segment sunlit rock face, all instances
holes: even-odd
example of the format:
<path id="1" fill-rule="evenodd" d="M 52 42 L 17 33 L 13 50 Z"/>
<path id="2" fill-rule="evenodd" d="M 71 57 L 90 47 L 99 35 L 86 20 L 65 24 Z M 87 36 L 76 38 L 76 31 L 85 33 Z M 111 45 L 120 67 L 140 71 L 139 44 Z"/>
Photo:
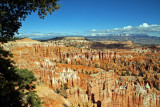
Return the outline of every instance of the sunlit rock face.
<path id="1" fill-rule="evenodd" d="M 155 89 L 155 86 L 160 89 L 160 77 L 159 73 L 153 73 L 158 72 L 159 68 L 156 62 L 159 58 L 158 53 L 155 53 L 157 58 L 153 59 L 150 59 L 144 56 L 138 54 L 142 53 L 136 50 L 139 49 L 121 50 L 108 50 L 110 49 L 99 50 L 71 47 L 66 47 L 64 44 L 70 39 L 74 42 L 78 42 L 78 40 L 80 44 L 88 43 L 85 39 L 81 38 L 68 38 L 63 39 L 63 43 L 51 42 L 41 42 L 33 40 L 26 38 L 26 39 L 10 42 L 2 45 L 6 50 L 10 50 L 13 54 L 13 60 L 17 63 L 15 64 L 19 69 L 26 68 L 33 71 L 38 80 L 36 84 L 44 84 L 72 103 L 72 106 L 77 107 L 77 106 L 84 107 L 147 107 L 159 107 L 160 103 L 160 95 L 159 91 Z M 124 44 L 133 45 L 130 41 L 122 43 Z M 142 74 L 139 72 L 143 70 Z M 148 50 L 146 54 L 149 54 Z M 151 62 L 150 66 L 148 63 Z M 137 76 L 142 75 L 144 76 Z"/>

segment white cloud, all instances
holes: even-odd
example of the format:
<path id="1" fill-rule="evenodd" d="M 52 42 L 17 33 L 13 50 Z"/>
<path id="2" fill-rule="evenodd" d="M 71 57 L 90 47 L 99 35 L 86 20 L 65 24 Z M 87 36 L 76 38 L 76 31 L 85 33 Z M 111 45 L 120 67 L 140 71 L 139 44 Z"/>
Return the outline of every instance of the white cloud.
<path id="1" fill-rule="evenodd" d="M 94 32 L 94 35 L 101 35 L 103 32 L 103 36 L 105 33 L 105 35 L 112 34 L 142 34 L 155 35 L 160 36 L 160 25 L 154 24 L 150 25 L 146 23 L 144 23 L 140 25 L 135 27 L 128 25 L 130 26 L 126 26 L 122 28 L 118 28 L 103 30 L 92 30 L 88 32 L 91 33 L 91 36 Z"/>
<path id="2" fill-rule="evenodd" d="M 32 32 L 28 33 L 27 32 L 21 33 L 18 35 L 16 35 L 16 37 L 18 36 L 23 37 L 38 38 L 49 37 L 53 38 L 51 37 L 66 36 L 71 36 L 84 35 L 99 36 L 105 36 L 111 34 L 117 34 L 115 35 L 120 34 L 146 34 L 156 36 L 160 36 L 160 25 L 154 24 L 148 25 L 150 24 L 144 23 L 140 24 L 142 25 L 136 26 L 135 27 L 130 25 L 120 28 L 109 29 L 103 30 L 99 30 L 93 29 L 87 32 L 82 33 L 76 32 L 71 33 L 73 34 L 65 33 L 56 33 L 52 32 L 48 33 Z"/>
<path id="3" fill-rule="evenodd" d="M 92 34 L 90 35 L 92 36 L 96 36 L 96 34 L 94 33 Z"/>
<path id="4" fill-rule="evenodd" d="M 97 29 L 92 29 L 93 32 L 97 31 L 95 30 Z"/>
<path id="5" fill-rule="evenodd" d="M 34 39 L 41 38 L 50 38 L 57 37 L 60 36 L 58 37 L 67 36 L 71 36 L 71 34 L 65 33 L 52 33 L 54 32 L 48 33 L 41 33 L 37 32 L 39 33 L 33 32 L 29 33 L 20 33 L 15 36 L 18 37 L 28 37 L 32 39 L 36 38 Z"/>
<path id="6" fill-rule="evenodd" d="M 150 26 L 146 23 L 143 23 L 143 24 L 138 27 L 148 27 Z"/>
<path id="7" fill-rule="evenodd" d="M 133 27 L 131 26 L 125 26 L 127 27 L 123 27 L 123 29 L 131 29 Z"/>

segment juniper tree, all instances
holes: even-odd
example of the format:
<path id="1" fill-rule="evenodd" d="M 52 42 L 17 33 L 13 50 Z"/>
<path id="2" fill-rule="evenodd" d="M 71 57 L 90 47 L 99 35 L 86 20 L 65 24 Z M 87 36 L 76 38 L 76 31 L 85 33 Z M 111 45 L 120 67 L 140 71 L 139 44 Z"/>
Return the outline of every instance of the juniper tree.
<path id="1" fill-rule="evenodd" d="M 22 69 L 24 70 L 17 69 L 13 64 L 15 63 L 10 59 L 11 55 L 10 52 L 3 50 L 0 46 L 0 105 L 3 107 L 11 107 L 9 106 L 18 107 L 24 106 L 26 107 L 30 106 L 33 107 L 37 107 L 41 106 L 41 101 L 39 97 L 37 96 L 35 90 L 34 92 L 35 86 L 34 81 L 35 83 L 36 79 L 32 71 L 28 71 L 27 69 Z M 18 29 L 22 26 L 22 21 L 24 21 L 26 17 L 32 13 L 37 11 L 38 12 L 38 16 L 42 19 L 49 13 L 50 14 L 61 7 L 56 3 L 60 0 L 0 0 L 0 36 L 1 42 L 6 42 L 7 39 L 10 38 L 14 37 L 15 33 L 18 33 Z"/>

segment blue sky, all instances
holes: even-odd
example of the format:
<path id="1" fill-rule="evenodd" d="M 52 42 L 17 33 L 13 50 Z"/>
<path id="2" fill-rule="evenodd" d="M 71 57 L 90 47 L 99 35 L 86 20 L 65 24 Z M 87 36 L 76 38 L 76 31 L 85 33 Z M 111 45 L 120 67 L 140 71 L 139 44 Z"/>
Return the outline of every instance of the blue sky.
<path id="1" fill-rule="evenodd" d="M 155 35 L 160 36 L 160 0 L 60 0 L 58 4 L 62 7 L 60 9 L 52 13 L 52 15 L 47 15 L 43 20 L 39 18 L 37 14 L 33 13 L 32 15 L 28 16 L 24 22 L 22 22 L 22 26 L 19 31 L 20 35 L 23 36 L 38 37 L 49 36 L 72 35 L 103 35 L 113 33 L 117 34 L 118 33 L 136 33 L 134 32 L 142 33 L 146 33 L 150 35 Z"/>

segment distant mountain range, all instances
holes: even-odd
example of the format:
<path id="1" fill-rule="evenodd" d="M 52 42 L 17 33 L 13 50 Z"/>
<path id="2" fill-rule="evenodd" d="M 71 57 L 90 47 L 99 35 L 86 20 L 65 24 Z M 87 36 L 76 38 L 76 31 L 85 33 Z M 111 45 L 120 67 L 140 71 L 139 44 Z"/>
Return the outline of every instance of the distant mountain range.
<path id="1" fill-rule="evenodd" d="M 117 35 L 113 36 L 89 36 L 85 37 L 89 40 L 93 41 L 97 41 L 108 40 L 119 41 L 128 41 L 129 40 L 133 42 L 133 43 L 146 44 L 153 44 L 160 45 L 160 37 L 155 36 L 143 35 L 137 34 L 133 35 L 134 34 L 130 35 L 124 36 L 126 35 L 122 36 L 115 36 Z"/>
<path id="2" fill-rule="evenodd" d="M 63 36 L 59 37 L 57 36 L 56 38 L 56 36 L 48 38 L 38 38 L 35 40 L 43 40 L 41 41 L 45 40 L 45 41 L 49 40 L 53 40 L 62 39 L 64 37 L 84 37 L 88 40 L 93 41 L 98 41 L 107 40 L 111 41 L 109 40 L 118 41 L 127 41 L 129 40 L 133 42 L 133 43 L 144 44 L 151 44 L 160 45 L 160 37 L 156 36 L 151 36 L 143 34 L 135 34 L 125 35 L 121 34 L 121 35 L 118 34 L 116 35 L 100 36 Z"/>

